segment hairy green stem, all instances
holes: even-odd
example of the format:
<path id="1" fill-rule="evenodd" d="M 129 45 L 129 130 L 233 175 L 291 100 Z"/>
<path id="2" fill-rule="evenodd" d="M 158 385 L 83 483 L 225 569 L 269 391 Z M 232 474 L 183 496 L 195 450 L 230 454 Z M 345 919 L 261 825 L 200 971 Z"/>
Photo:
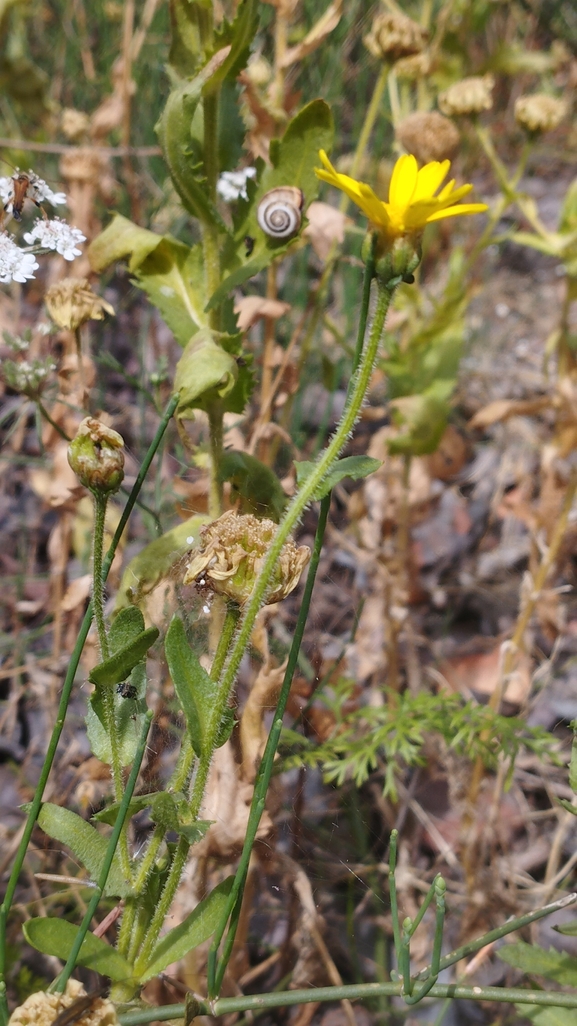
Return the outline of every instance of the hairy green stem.
<path id="1" fill-rule="evenodd" d="M 286 668 L 272 724 L 257 775 L 242 853 L 229 899 L 213 938 L 208 959 L 208 995 L 215 998 L 220 988 L 232 951 L 252 849 L 265 805 L 268 788 L 273 771 L 274 759 L 281 735 L 284 714 L 305 628 L 322 548 L 331 499 L 331 492 L 322 499 L 312 555 Z M 216 962 L 220 944 L 229 920 L 230 924 L 226 939 L 224 951 L 217 969 Z"/>
<path id="2" fill-rule="evenodd" d="M 236 638 L 223 672 L 219 695 L 208 732 L 216 733 L 242 658 L 250 639 L 256 617 L 265 600 L 270 579 L 281 553 L 283 546 L 306 508 L 314 499 L 333 464 L 342 451 L 357 421 L 373 369 L 392 292 L 379 281 L 376 309 L 368 343 L 353 381 L 341 420 L 328 446 L 320 455 L 310 474 L 290 504 L 272 542 L 250 598 L 246 605 Z"/>
<path id="3" fill-rule="evenodd" d="M 83 942 L 90 925 L 93 916 L 104 891 L 114 856 L 125 822 L 131 798 L 135 788 L 142 761 L 153 716 L 152 710 L 148 710 L 144 717 L 141 733 L 126 788 L 109 841 L 95 891 L 90 901 L 84 917 L 77 934 L 68 959 L 53 988 L 55 992 L 60 993 L 64 992 L 68 980 L 75 966 Z"/>
<path id="4" fill-rule="evenodd" d="M 83 648 L 92 622 L 93 607 L 91 602 L 82 621 L 77 640 L 71 655 L 63 686 L 55 722 L 45 758 L 28 814 L 23 834 L 13 864 L 0 911 L 0 1026 L 5 1026 L 8 1019 L 8 1010 L 4 977 L 5 969 L 5 942 L 7 918 L 12 902 L 28 846 L 40 809 L 45 788 L 53 763 L 65 720 L 67 708 Z M 169 403 L 140 469 L 103 564 L 102 572 L 103 580 L 107 578 L 117 548 L 150 466 L 178 403 L 180 395 L 176 394 Z"/>
<path id="5" fill-rule="evenodd" d="M 223 447 L 223 408 L 221 400 L 214 400 L 208 407 L 210 463 L 208 510 L 210 516 L 215 519 L 221 515 L 223 502 L 223 485 L 220 475 Z"/>
<path id="6" fill-rule="evenodd" d="M 103 549 L 105 524 L 108 495 L 98 492 L 94 492 L 94 526 L 93 549 L 93 568 L 92 599 L 95 619 L 98 635 L 102 662 L 107 660 L 110 656 L 104 613 Z"/>

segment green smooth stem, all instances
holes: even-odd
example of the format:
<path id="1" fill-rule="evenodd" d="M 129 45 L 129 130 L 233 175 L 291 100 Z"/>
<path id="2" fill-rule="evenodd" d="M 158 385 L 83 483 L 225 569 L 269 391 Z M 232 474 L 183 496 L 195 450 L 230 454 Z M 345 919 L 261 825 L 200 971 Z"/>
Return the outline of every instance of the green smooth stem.
<path id="1" fill-rule="evenodd" d="M 571 893 L 563 898 L 531 913 L 508 921 L 501 926 L 485 934 L 481 937 L 455 950 L 440 960 L 439 967 L 440 971 L 468 956 L 475 953 L 487 945 L 543 917 L 575 903 L 577 899 L 577 893 Z M 426 967 L 414 979 L 419 980 L 426 979 L 430 976 L 431 967 Z"/>
<path id="2" fill-rule="evenodd" d="M 285 1007 L 315 1002 L 370 999 L 384 995 L 401 996 L 401 985 L 397 983 L 371 983 L 307 989 L 223 998 L 213 1002 L 199 1000 L 195 1010 L 197 1015 L 219 1016 L 239 1012 L 251 1011 L 256 1012 L 272 1008 Z M 577 1009 L 577 994 L 558 993 L 515 988 L 484 987 L 480 986 L 442 985 L 437 984 L 428 992 L 432 998 L 517 1003 L 542 1007 L 556 1007 Z M 137 1011 L 119 1015 L 120 1026 L 135 1026 L 152 1022 L 183 1018 L 185 1014 L 185 1004 L 176 1004 L 162 1007 L 143 1008 Z"/>
<path id="3" fill-rule="evenodd" d="M 360 170 L 372 130 L 379 112 L 389 72 L 389 66 L 385 61 L 381 67 L 369 105 L 367 109 L 349 174 L 351 178 L 356 178 Z M 349 201 L 348 197 L 344 196 L 341 202 L 341 209 L 347 209 Z"/>
<path id="4" fill-rule="evenodd" d="M 261 607 L 265 603 L 267 588 L 282 551 L 283 546 L 308 505 L 313 501 L 321 485 L 347 442 L 358 419 L 363 401 L 367 391 L 377 354 L 385 319 L 393 291 L 378 281 L 377 304 L 368 342 L 359 367 L 353 378 L 351 388 L 340 423 L 333 437 L 290 504 L 272 542 L 250 598 L 246 605 L 236 638 L 223 672 L 220 691 L 208 729 L 210 737 L 215 737 L 244 653 L 248 645 L 256 617 Z"/>
<path id="5" fill-rule="evenodd" d="M 239 618 L 240 613 L 239 607 L 232 603 L 227 606 L 225 617 L 218 644 L 212 663 L 210 671 L 210 678 L 216 682 L 220 676 Z"/>
<path id="6" fill-rule="evenodd" d="M 401 943 L 399 953 L 399 964 L 398 968 L 403 980 L 403 996 L 408 997 L 412 994 L 413 984 L 410 974 L 410 941 L 411 935 L 410 928 L 412 924 L 410 920 L 406 920 L 403 924 L 401 935 Z"/>
<path id="7" fill-rule="evenodd" d="M 397 855 L 398 830 L 394 829 L 391 833 L 390 838 L 389 867 L 389 887 L 392 921 L 394 945 L 399 968 L 400 968 L 402 959 L 402 945 L 400 932 L 398 907 L 395 874 Z"/>
<path id="8" fill-rule="evenodd" d="M 232 889 L 225 909 L 215 932 L 208 956 L 207 983 L 209 996 L 214 997 L 219 991 L 232 952 L 253 845 L 265 806 L 266 797 L 274 765 L 274 760 L 280 739 L 285 711 L 305 629 L 325 534 L 331 499 L 330 492 L 321 502 L 312 555 L 284 676 L 272 724 L 257 774 L 243 848 Z M 217 967 L 218 949 L 230 918 L 230 924 L 222 956 Z"/>
<path id="9" fill-rule="evenodd" d="M 5 966 L 5 943 L 7 916 L 10 909 L 28 846 L 39 812 L 46 784 L 51 771 L 64 723 L 71 692 L 85 642 L 92 622 L 93 606 L 91 602 L 86 610 L 70 660 L 64 682 L 55 722 L 46 755 L 8 882 L 3 902 L 0 906 L 0 1026 L 5 1026 L 8 1019 L 8 1010 L 4 978 Z M 177 393 L 169 403 L 138 474 L 105 558 L 101 576 L 106 580 L 119 543 L 151 463 L 179 401 Z"/>
<path id="10" fill-rule="evenodd" d="M 112 833 L 110 837 L 102 867 L 97 882 L 97 886 L 91 899 L 76 937 L 68 959 L 54 987 L 54 992 L 63 993 L 66 987 L 66 983 L 75 967 L 80 950 L 94 914 L 104 891 L 116 849 L 127 815 L 130 801 L 134 791 L 146 747 L 147 740 L 153 716 L 152 710 L 148 710 L 145 716 L 134 760 Z"/>
<path id="11" fill-rule="evenodd" d="M 411 931 L 411 936 L 414 934 L 420 923 L 431 902 L 435 896 L 435 885 L 441 874 L 437 874 L 432 883 L 412 924 Z"/>
<path id="12" fill-rule="evenodd" d="M 440 965 L 446 908 L 444 884 L 443 880 L 443 891 L 438 890 L 436 894 L 436 910 L 435 929 L 431 970 L 432 975 L 436 978 L 440 970 Z"/>
<path id="13" fill-rule="evenodd" d="M 220 470 L 223 448 L 223 409 L 221 400 L 215 400 L 207 407 L 209 426 L 210 468 L 208 507 L 209 515 L 215 520 L 222 514 L 223 496 L 223 484 L 220 478 Z"/>
<path id="14" fill-rule="evenodd" d="M 36 405 L 41 415 L 51 426 L 64 441 L 71 442 L 70 438 L 62 428 L 51 416 L 40 399 L 41 398 L 36 398 Z"/>

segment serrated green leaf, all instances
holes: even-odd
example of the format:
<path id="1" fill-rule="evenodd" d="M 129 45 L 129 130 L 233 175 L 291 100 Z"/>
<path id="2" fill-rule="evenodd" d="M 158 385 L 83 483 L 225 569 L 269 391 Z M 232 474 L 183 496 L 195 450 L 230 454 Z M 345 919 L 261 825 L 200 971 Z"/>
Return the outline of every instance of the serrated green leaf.
<path id="1" fill-rule="evenodd" d="M 199 820 L 194 823 L 190 824 L 179 822 L 177 829 L 179 834 L 185 838 L 191 846 L 200 842 L 214 821 Z"/>
<path id="2" fill-rule="evenodd" d="M 227 449 L 223 454 L 219 466 L 219 478 L 221 482 L 227 481 L 231 483 L 233 491 L 233 500 L 239 498 L 241 502 L 240 513 L 251 513 L 259 517 L 267 517 L 278 523 L 287 503 L 287 497 L 277 476 L 270 468 L 250 454 Z"/>
<path id="3" fill-rule="evenodd" d="M 189 78 L 194 75 L 203 60 L 202 31 L 202 19 L 206 22 L 207 14 L 203 9 L 207 7 L 207 3 L 198 3 L 191 0 L 170 0 L 171 32 L 171 44 L 169 54 L 169 64 L 181 78 Z"/>
<path id="4" fill-rule="evenodd" d="M 119 214 L 115 214 L 111 222 L 93 241 L 90 245 L 87 252 L 93 270 L 100 272 L 113 263 L 128 257 L 129 271 L 136 271 L 141 264 L 157 247 L 163 238 L 153 232 L 136 225 L 128 219 Z"/>
<path id="5" fill-rule="evenodd" d="M 337 460 L 315 492 L 313 498 L 317 500 L 322 498 L 341 481 L 349 477 L 355 480 L 366 477 L 381 467 L 381 460 L 366 456 L 351 456 Z M 315 463 L 310 461 L 295 462 L 297 485 L 300 487 L 315 468 Z"/>
<path id="6" fill-rule="evenodd" d="M 184 347 L 194 332 L 207 324 L 207 316 L 204 312 L 206 299 L 202 249 L 200 245 L 189 247 L 168 237 L 163 237 L 156 248 L 141 264 L 136 273 L 136 281 L 159 311 L 180 345 Z"/>
<path id="7" fill-rule="evenodd" d="M 26 939 L 31 946 L 42 953 L 66 960 L 70 954 L 78 932 L 78 927 L 61 918 L 40 917 L 27 920 L 22 927 Z M 129 980 L 132 974 L 131 967 L 115 948 L 91 933 L 87 933 L 80 948 L 77 963 L 117 982 L 123 982 Z"/>
<path id="8" fill-rule="evenodd" d="M 182 620 L 176 615 L 170 625 L 165 638 L 165 651 L 170 674 L 185 717 L 192 746 L 197 756 L 203 752 L 206 736 L 206 726 L 211 714 L 217 694 L 217 687 L 203 668 L 188 642 Z"/>
<path id="9" fill-rule="evenodd" d="M 318 196 L 319 182 L 313 170 L 319 163 L 318 152 L 320 148 L 331 151 L 334 129 L 330 107 L 322 100 L 315 100 L 308 104 L 291 120 L 281 140 L 273 140 L 270 148 L 271 166 L 260 165 L 261 171 L 258 183 L 254 192 L 250 189 L 251 201 L 242 208 L 245 213 L 244 219 L 235 225 L 236 248 L 228 250 L 227 265 L 230 273 L 211 297 L 207 309 L 211 309 L 219 305 L 232 289 L 257 273 L 286 251 L 297 236 L 287 239 L 273 239 L 260 229 L 257 219 L 257 208 L 262 198 L 269 190 L 281 186 L 295 186 L 303 191 L 305 209 Z M 251 256 L 247 257 L 244 242 L 246 235 L 255 240 Z"/>
<path id="10" fill-rule="evenodd" d="M 200 528 L 211 519 L 205 515 L 195 515 L 164 534 L 149 544 L 136 556 L 132 559 L 124 571 L 121 581 L 116 602 L 116 610 L 126 608 L 128 603 L 137 605 L 165 578 L 169 575 L 176 563 L 200 541 Z"/>
<path id="11" fill-rule="evenodd" d="M 551 948 L 546 950 L 538 946 L 522 942 L 504 946 L 498 949 L 497 953 L 501 959 L 510 965 L 528 974 L 543 976 L 562 984 L 573 986 L 577 985 L 577 959 Z"/>
<path id="12" fill-rule="evenodd" d="M 143 632 L 106 660 L 94 667 L 89 674 L 89 680 L 96 685 L 111 687 L 126 680 L 136 665 L 144 659 L 149 649 L 156 641 L 160 633 L 157 627 L 150 627 Z"/>
<path id="13" fill-rule="evenodd" d="M 194 409 L 204 409 L 216 398 L 223 399 L 232 391 L 237 379 L 238 367 L 234 357 L 217 342 L 218 335 L 205 327 L 195 334 L 186 346 L 176 368 L 174 382 L 174 391 L 179 393 L 180 397 L 176 415 L 182 419 L 191 419 Z"/>
<path id="14" fill-rule="evenodd" d="M 217 926 L 225 908 L 234 879 L 232 875 L 216 887 L 194 910 L 180 925 L 169 931 L 156 946 L 152 953 L 150 961 L 141 977 L 140 982 L 145 983 L 172 963 L 182 958 L 191 950 L 197 947 L 211 936 Z"/>
<path id="15" fill-rule="evenodd" d="M 68 846 L 87 870 L 92 880 L 97 881 L 106 854 L 108 842 L 96 829 L 71 810 L 49 803 L 43 803 L 38 818 L 38 824 L 50 837 Z M 104 892 L 108 896 L 126 897 L 130 892 L 130 886 L 124 877 L 117 853 L 115 854 Z"/>

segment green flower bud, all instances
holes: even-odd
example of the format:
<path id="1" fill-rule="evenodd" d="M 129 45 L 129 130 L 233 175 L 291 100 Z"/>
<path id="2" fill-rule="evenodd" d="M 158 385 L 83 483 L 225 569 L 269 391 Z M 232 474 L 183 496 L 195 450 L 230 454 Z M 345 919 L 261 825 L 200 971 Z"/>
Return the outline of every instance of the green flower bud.
<path id="1" fill-rule="evenodd" d="M 420 262 L 422 254 L 421 245 L 422 231 L 390 239 L 380 233 L 375 233 L 367 235 L 363 243 L 362 256 L 366 263 L 371 251 L 371 246 L 375 244 L 375 275 L 383 284 L 392 288 L 402 281 L 413 283 L 413 273 Z"/>
<path id="2" fill-rule="evenodd" d="M 96 494 L 111 494 L 119 490 L 124 477 L 124 442 L 121 435 L 94 418 L 88 417 L 82 421 L 74 438 L 68 447 L 68 460 L 71 467 L 85 487 Z"/>

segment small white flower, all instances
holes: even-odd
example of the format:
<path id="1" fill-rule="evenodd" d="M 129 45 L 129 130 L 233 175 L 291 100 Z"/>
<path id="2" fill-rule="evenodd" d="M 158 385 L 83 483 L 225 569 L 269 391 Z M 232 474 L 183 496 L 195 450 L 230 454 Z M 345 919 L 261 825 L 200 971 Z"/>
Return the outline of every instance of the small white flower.
<path id="1" fill-rule="evenodd" d="M 13 182 L 11 177 L 0 176 L 0 200 L 3 206 L 9 203 L 13 197 Z"/>
<path id="2" fill-rule="evenodd" d="M 240 198 L 247 200 L 247 182 L 256 176 L 256 168 L 252 167 L 246 167 L 246 168 L 236 171 L 222 173 L 217 184 L 217 192 L 225 202 L 232 202 Z"/>
<path id="3" fill-rule="evenodd" d="M 83 242 L 86 238 L 80 230 L 70 226 L 63 220 L 59 218 L 49 220 L 38 219 L 30 232 L 24 233 L 24 240 L 31 245 L 37 244 L 46 249 L 54 250 L 64 257 L 67 261 L 72 261 L 76 257 L 81 255 L 81 249 L 77 249 L 77 244 Z"/>
<path id="4" fill-rule="evenodd" d="M 23 252 L 16 244 L 13 237 L 4 231 L 0 236 L 0 282 L 6 283 L 12 280 L 22 283 L 34 277 L 33 271 L 40 266 L 32 254 Z"/>

